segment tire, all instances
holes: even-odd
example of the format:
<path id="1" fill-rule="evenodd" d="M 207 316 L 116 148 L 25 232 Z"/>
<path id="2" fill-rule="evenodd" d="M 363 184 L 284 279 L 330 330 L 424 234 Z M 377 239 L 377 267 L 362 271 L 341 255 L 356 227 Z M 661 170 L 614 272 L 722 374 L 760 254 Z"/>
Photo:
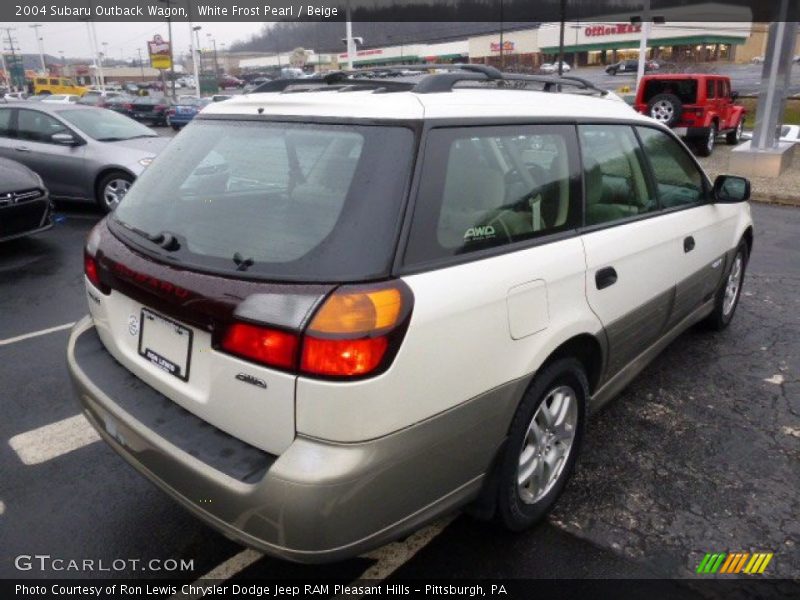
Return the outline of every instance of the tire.
<path id="1" fill-rule="evenodd" d="M 662 93 L 653 97 L 648 104 L 647 111 L 647 115 L 655 119 L 670 128 L 679 122 L 683 111 L 683 105 L 679 98 L 674 94 Z"/>
<path id="2" fill-rule="evenodd" d="M 721 331 L 728 327 L 734 316 L 740 297 L 749 255 L 748 245 L 743 239 L 737 247 L 733 260 L 716 295 L 713 312 L 705 319 L 704 324 L 714 331 Z"/>
<path id="3" fill-rule="evenodd" d="M 530 527 L 546 516 L 562 492 L 570 476 L 582 441 L 589 387 L 584 368 L 577 359 L 565 358 L 550 363 L 538 374 L 524 396 L 513 419 L 503 454 L 497 464 L 497 505 L 496 517 L 503 526 L 512 531 L 520 531 Z M 520 484 L 520 471 L 523 467 L 530 475 Z M 551 415 L 547 410 L 555 408 L 556 415 Z M 555 424 L 548 429 L 547 422 Z M 545 454 L 537 453 L 539 448 Z"/>
<path id="4" fill-rule="evenodd" d="M 743 119 L 740 119 L 736 126 L 734 130 L 730 132 L 726 135 L 726 140 L 727 144 L 732 145 L 737 145 L 741 140 L 743 129 Z"/>
<path id="5" fill-rule="evenodd" d="M 127 192 L 134 180 L 134 177 L 128 173 L 121 171 L 112 171 L 103 176 L 98 182 L 95 191 L 97 203 L 104 212 L 109 213 L 117 206 Z"/>
<path id="6" fill-rule="evenodd" d="M 712 122 L 710 127 L 708 128 L 708 132 L 706 138 L 697 142 L 696 147 L 696 154 L 701 157 L 707 157 L 712 155 L 716 142 L 716 138 L 718 134 L 717 126 L 715 122 Z"/>
<path id="7" fill-rule="evenodd" d="M 179 131 L 180 129 L 180 127 L 178 125 L 172 124 L 171 127 L 174 131 Z"/>

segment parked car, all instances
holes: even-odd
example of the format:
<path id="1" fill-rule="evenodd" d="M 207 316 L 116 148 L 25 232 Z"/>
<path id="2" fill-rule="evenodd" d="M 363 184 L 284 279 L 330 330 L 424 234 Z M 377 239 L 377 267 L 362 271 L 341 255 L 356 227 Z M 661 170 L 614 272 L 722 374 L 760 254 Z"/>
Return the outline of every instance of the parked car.
<path id="1" fill-rule="evenodd" d="M 699 156 L 709 156 L 713 152 L 718 134 L 724 134 L 728 144 L 735 145 L 740 142 L 744 126 L 745 108 L 735 103 L 739 93 L 732 91 L 730 77 L 707 74 L 664 74 L 644 76 L 638 88 L 635 104 L 636 110 L 653 118 L 672 128 L 677 134 L 685 138 Z"/>
<path id="2" fill-rule="evenodd" d="M 33 95 L 70 94 L 81 96 L 89 89 L 85 86 L 77 85 L 73 79 L 63 77 L 51 76 L 46 77 L 37 77 L 33 78 L 31 84 Z"/>
<path id="3" fill-rule="evenodd" d="M 103 102 L 103 108 L 113 111 L 126 116 L 132 118 L 133 103 L 135 102 L 136 98 L 123 94 L 117 94 L 119 95 L 107 96 Z"/>
<path id="4" fill-rule="evenodd" d="M 239 88 L 244 87 L 245 82 L 238 78 L 231 75 L 224 74 L 219 77 L 218 84 L 222 90 L 229 88 Z"/>
<path id="5" fill-rule="evenodd" d="M 44 231 L 53 226 L 50 197 L 41 177 L 21 163 L 0 157 L 0 242 Z"/>
<path id="6" fill-rule="evenodd" d="M 616 76 L 620 73 L 638 73 L 639 62 L 636 58 L 632 60 L 622 60 L 616 63 L 606 66 L 605 71 L 608 74 Z M 660 68 L 659 63 L 649 60 L 645 61 L 645 72 L 649 72 Z"/>
<path id="7" fill-rule="evenodd" d="M 105 107 L 110 99 L 125 95 L 123 93 L 112 91 L 88 90 L 77 102 L 78 104 L 99 107 Z"/>
<path id="8" fill-rule="evenodd" d="M 397 84 L 389 94 L 384 80 L 350 78 L 355 91 L 339 93 L 340 86 L 242 96 L 207 106 L 146 170 L 117 209 L 92 230 L 84 250 L 89 315 L 74 327 L 67 348 L 68 365 L 83 413 L 109 445 L 155 484 L 210 525 L 269 554 L 304 562 L 334 560 L 366 552 L 466 503 L 516 532 L 541 520 L 556 502 L 575 464 L 589 413 L 608 401 L 678 335 L 700 320 L 720 330 L 733 319 L 753 238 L 746 179 L 728 175 L 712 182 L 673 132 L 596 88 L 571 80 L 548 92 L 474 86 L 447 95 L 459 78 L 474 83 L 476 65 Z M 735 345 L 736 331 L 714 343 Z"/>
<path id="9" fill-rule="evenodd" d="M 37 172 L 43 179 L 53 198 L 94 202 L 105 210 L 112 210 L 124 196 L 131 184 L 169 140 L 158 136 L 154 131 L 130 119 L 107 110 L 84 106 L 37 103 L 33 105 L 25 104 L 0 105 L 0 152 L 0 156 L 17 160 Z"/>
<path id="10" fill-rule="evenodd" d="M 539 71 L 544 74 L 554 74 L 558 72 L 558 61 L 552 63 L 545 63 L 540 66 Z M 571 68 L 569 64 L 565 62 L 562 62 L 562 73 L 566 73 L 571 71 Z"/>
<path id="11" fill-rule="evenodd" d="M 148 96 L 146 97 L 133 97 L 126 107 L 130 117 L 138 121 L 147 123 L 153 126 L 167 126 L 167 114 L 172 106 L 172 101 L 167 97 L 163 96 L 159 97 Z"/>
<path id="12" fill-rule="evenodd" d="M 758 56 L 754 57 L 750 61 L 754 64 L 762 64 L 765 62 L 765 58 L 762 54 Z"/>
<path id="13" fill-rule="evenodd" d="M 212 101 L 209 99 L 201 99 L 194 97 L 190 97 L 182 100 L 179 99 L 177 103 L 168 110 L 167 123 L 173 130 L 178 130 L 189 123 L 203 108 Z"/>
<path id="14" fill-rule="evenodd" d="M 3 98 L 8 101 L 23 101 L 29 98 L 29 94 L 25 92 L 8 92 L 3 94 Z"/>
<path id="15" fill-rule="evenodd" d="M 54 94 L 48 95 L 42 99 L 42 103 L 67 104 L 75 104 L 80 100 L 81 96 L 69 94 Z"/>

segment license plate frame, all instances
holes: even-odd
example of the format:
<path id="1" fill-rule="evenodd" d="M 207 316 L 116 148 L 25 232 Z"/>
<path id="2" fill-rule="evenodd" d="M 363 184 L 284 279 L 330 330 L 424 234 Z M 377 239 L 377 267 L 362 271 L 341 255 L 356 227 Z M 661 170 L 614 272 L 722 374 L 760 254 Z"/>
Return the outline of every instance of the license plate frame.
<path id="1" fill-rule="evenodd" d="M 142 308 L 140 315 L 138 350 L 139 355 L 156 367 L 173 376 L 185 382 L 189 379 L 193 338 L 193 330 L 175 321 L 146 308 Z M 150 332 L 154 327 L 161 328 L 160 336 L 169 335 L 168 329 L 174 329 L 173 334 L 186 337 L 186 353 L 181 364 L 174 355 L 174 350 L 169 351 L 172 357 L 163 356 L 168 353 L 162 348 L 160 352 L 157 348 L 150 347 L 145 339 L 145 330 L 147 324 Z M 157 331 L 154 335 L 160 335 Z"/>

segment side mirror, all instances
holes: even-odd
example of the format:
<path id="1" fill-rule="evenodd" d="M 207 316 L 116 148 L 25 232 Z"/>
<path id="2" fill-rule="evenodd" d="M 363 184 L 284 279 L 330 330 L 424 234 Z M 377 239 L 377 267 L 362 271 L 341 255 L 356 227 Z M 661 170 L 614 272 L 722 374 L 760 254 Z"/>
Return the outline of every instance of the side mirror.
<path id="1" fill-rule="evenodd" d="M 75 146 L 79 145 L 79 141 L 70 133 L 56 133 L 51 136 L 51 141 L 59 145 L 70 146 Z"/>
<path id="2" fill-rule="evenodd" d="M 736 101 L 739 97 L 739 92 L 737 91 L 732 91 L 730 95 L 732 101 Z"/>
<path id="3" fill-rule="evenodd" d="M 736 203 L 743 202 L 749 199 L 751 194 L 751 185 L 749 180 L 743 177 L 727 175 L 720 175 L 715 179 L 713 191 L 715 203 Z"/>

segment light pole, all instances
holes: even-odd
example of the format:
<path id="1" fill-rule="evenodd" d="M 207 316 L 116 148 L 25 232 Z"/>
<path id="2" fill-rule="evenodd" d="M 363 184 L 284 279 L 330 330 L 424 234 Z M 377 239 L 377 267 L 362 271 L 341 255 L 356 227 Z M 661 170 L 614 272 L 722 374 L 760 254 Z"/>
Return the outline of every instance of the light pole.
<path id="1" fill-rule="evenodd" d="M 169 45 L 170 67 L 171 91 L 171 96 L 175 99 L 175 83 L 174 64 L 173 49 L 172 26 L 172 21 L 171 16 L 167 17 L 168 31 Z M 171 0 L 158 0 L 158 2 L 166 4 L 167 9 L 169 14 Z"/>
<path id="2" fill-rule="evenodd" d="M 197 96 L 200 97 L 201 88 L 200 83 L 200 78 L 202 71 L 201 54 L 199 36 L 199 32 L 202 28 L 202 26 L 194 26 L 193 30 L 195 41 L 195 47 L 196 57 L 193 57 L 195 77 L 196 89 Z"/>
<path id="3" fill-rule="evenodd" d="M 199 57 L 199 44 L 195 43 L 196 33 L 200 26 L 195 27 L 191 20 L 192 11 L 191 2 L 187 0 L 187 7 L 189 11 L 190 19 L 189 23 L 190 43 L 190 50 L 192 61 L 196 94 L 198 98 L 201 96 L 199 69 L 198 61 Z"/>
<path id="4" fill-rule="evenodd" d="M 35 24 L 28 26 L 33 29 L 34 29 L 37 40 L 41 64 L 41 74 L 44 75 L 46 74 L 46 68 L 44 56 L 43 43 L 43 37 L 40 36 L 39 29 L 43 26 L 40 24 Z"/>
<path id="5" fill-rule="evenodd" d="M 213 37 L 211 33 L 207 33 L 206 35 L 209 40 L 212 44 L 213 48 L 214 64 L 214 73 L 217 80 L 219 83 L 219 78 L 218 57 L 217 52 L 216 41 L 214 37 Z"/>
<path id="6" fill-rule="evenodd" d="M 143 63 L 142 50 L 141 48 L 137 48 L 138 55 L 139 59 L 140 73 L 141 79 L 143 82 L 145 78 L 144 74 Z"/>

